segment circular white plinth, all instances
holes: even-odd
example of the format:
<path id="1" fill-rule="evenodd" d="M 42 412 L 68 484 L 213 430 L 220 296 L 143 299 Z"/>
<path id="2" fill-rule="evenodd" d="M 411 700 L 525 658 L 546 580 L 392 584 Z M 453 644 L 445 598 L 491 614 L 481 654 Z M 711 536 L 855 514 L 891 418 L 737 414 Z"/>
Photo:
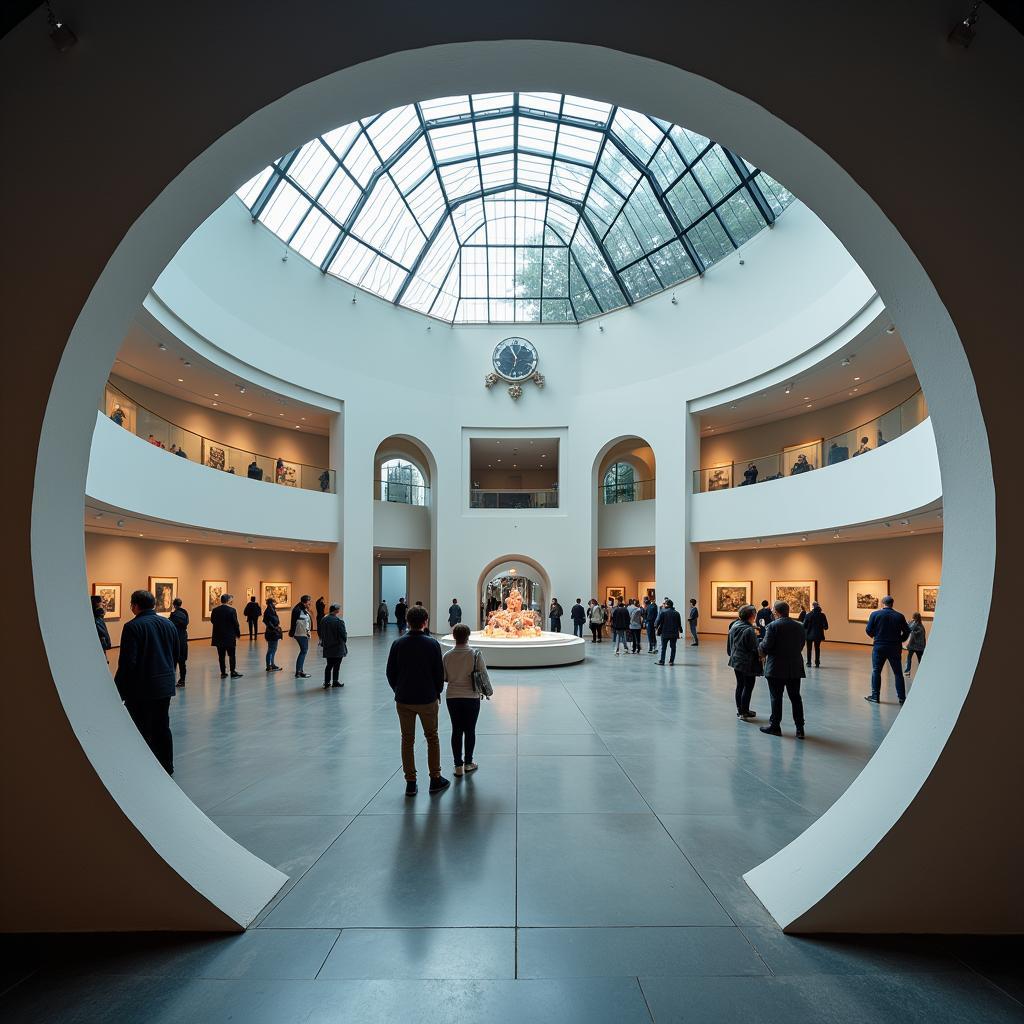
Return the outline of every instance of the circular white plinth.
<path id="1" fill-rule="evenodd" d="M 473 631 L 470 636 L 469 645 L 481 651 L 486 665 L 490 668 L 548 667 L 573 664 L 583 661 L 587 655 L 584 639 L 569 634 L 544 632 L 538 637 L 518 639 L 489 637 L 481 631 Z M 454 637 L 449 634 L 440 638 L 441 647 L 447 652 L 455 646 Z"/>

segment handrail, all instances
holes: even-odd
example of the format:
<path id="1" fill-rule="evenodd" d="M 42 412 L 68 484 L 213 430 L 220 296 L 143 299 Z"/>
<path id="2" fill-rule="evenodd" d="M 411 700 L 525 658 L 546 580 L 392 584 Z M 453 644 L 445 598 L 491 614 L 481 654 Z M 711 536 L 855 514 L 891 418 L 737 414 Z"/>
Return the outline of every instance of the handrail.
<path id="1" fill-rule="evenodd" d="M 598 494 L 602 504 L 614 504 L 655 499 L 655 478 L 636 480 L 628 483 L 598 484 Z"/>
<path id="2" fill-rule="evenodd" d="M 182 458 L 197 461 L 205 467 L 254 480 L 326 493 L 336 493 L 336 473 L 332 469 L 299 463 L 238 448 L 206 437 L 172 422 L 148 409 L 108 380 L 105 389 L 103 413 L 116 424 L 157 447 Z"/>
<path id="3" fill-rule="evenodd" d="M 779 479 L 834 465 L 869 452 L 904 434 L 927 418 L 928 413 L 923 391 L 919 389 L 898 405 L 865 422 L 834 435 L 805 443 L 790 446 L 768 455 L 733 460 L 695 470 L 693 477 L 693 493 L 722 490 Z"/>
<path id="4" fill-rule="evenodd" d="M 544 509 L 559 508 L 557 487 L 525 489 L 510 489 L 470 488 L 470 509 Z"/>

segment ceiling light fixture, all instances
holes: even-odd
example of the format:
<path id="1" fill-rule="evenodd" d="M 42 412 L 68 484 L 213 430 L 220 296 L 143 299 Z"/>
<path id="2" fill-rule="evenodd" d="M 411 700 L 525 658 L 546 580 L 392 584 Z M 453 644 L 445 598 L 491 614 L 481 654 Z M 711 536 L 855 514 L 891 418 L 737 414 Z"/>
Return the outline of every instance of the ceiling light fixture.
<path id="1" fill-rule="evenodd" d="M 674 305 L 678 305 L 678 301 L 676 296 L 673 292 L 673 294 L 671 298 L 671 303 Z"/>
<path id="2" fill-rule="evenodd" d="M 184 366 L 188 367 L 192 367 L 192 363 L 188 360 L 183 359 L 182 361 Z"/>
<path id="3" fill-rule="evenodd" d="M 801 537 L 802 542 L 806 542 L 808 538 L 807 537 L 806 535 L 805 535 Z"/>
<path id="4" fill-rule="evenodd" d="M 792 383 L 786 385 L 784 393 L 787 395 L 790 394 L 793 386 Z"/>
<path id="5" fill-rule="evenodd" d="M 49 36 L 57 51 L 63 53 L 71 49 L 77 43 L 77 37 L 73 31 L 55 15 L 49 2 L 46 3 L 48 25 L 50 29 Z"/>
<path id="6" fill-rule="evenodd" d="M 909 519 L 903 519 L 901 520 L 900 521 L 900 525 L 907 526 L 911 525 Z"/>
<path id="7" fill-rule="evenodd" d="M 896 329 L 894 325 L 890 324 L 886 329 L 886 333 L 891 335 L 895 333 Z"/>
<path id="8" fill-rule="evenodd" d="M 215 398 L 220 397 L 219 393 L 213 393 L 213 394 Z"/>
<path id="9" fill-rule="evenodd" d="M 177 381 L 180 383 L 184 382 L 184 379 L 179 377 L 178 379 L 177 377 Z"/>
<path id="10" fill-rule="evenodd" d="M 980 0 L 976 1 L 965 16 L 952 26 L 947 37 L 948 42 L 952 44 L 958 44 L 964 48 L 969 48 L 974 39 L 977 31 L 976 26 L 978 18 L 978 11 L 981 5 Z"/>
<path id="11" fill-rule="evenodd" d="M 861 378 L 860 376 L 856 376 L 852 379 L 856 382 L 861 380 Z"/>
<path id="12" fill-rule="evenodd" d="M 215 401 L 213 403 L 212 401 L 212 406 L 217 407 L 219 406 L 219 403 Z"/>
<path id="13" fill-rule="evenodd" d="M 162 351 L 167 351 L 167 347 L 164 343 L 160 342 L 162 343 L 158 343 L 158 349 Z"/>

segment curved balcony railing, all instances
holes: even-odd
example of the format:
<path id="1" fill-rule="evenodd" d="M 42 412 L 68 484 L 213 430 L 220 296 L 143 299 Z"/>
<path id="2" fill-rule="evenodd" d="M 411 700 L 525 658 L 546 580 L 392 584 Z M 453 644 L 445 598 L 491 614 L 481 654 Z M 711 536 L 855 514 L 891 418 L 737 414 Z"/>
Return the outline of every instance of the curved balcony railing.
<path id="1" fill-rule="evenodd" d="M 780 452 L 722 463 L 693 471 L 693 493 L 699 493 L 729 489 L 798 475 L 837 464 L 867 453 L 906 433 L 927 418 L 927 407 L 922 391 L 918 390 L 900 405 L 870 420 L 840 434 L 786 447 Z"/>
<path id="2" fill-rule="evenodd" d="M 307 465 L 229 445 L 194 432 L 173 423 L 140 405 L 136 400 L 108 382 L 105 388 L 103 412 L 114 422 L 137 436 L 172 455 L 198 462 L 205 467 L 254 480 L 327 493 L 336 493 L 336 473 L 329 468 Z"/>
<path id="3" fill-rule="evenodd" d="M 527 490 L 512 490 L 472 488 L 470 492 L 470 509 L 558 509 L 558 488 Z"/>
<path id="4" fill-rule="evenodd" d="M 599 498 L 602 504 L 616 504 L 655 499 L 655 478 L 641 480 L 637 480 L 627 483 L 605 484 L 599 485 Z"/>
<path id="5" fill-rule="evenodd" d="M 389 481 L 374 479 L 374 499 L 379 501 L 406 504 L 416 506 L 425 506 L 429 504 L 429 486 L 400 481 Z"/>

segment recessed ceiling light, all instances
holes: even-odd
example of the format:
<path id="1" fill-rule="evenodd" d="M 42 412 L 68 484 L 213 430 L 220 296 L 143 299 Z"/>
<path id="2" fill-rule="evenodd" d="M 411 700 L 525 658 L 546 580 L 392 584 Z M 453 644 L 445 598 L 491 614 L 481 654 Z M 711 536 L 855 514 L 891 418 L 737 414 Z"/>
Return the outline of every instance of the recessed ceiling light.
<path id="1" fill-rule="evenodd" d="M 806 405 L 805 408 L 809 409 L 812 408 L 812 403 L 811 405 L 810 403 Z"/>
<path id="2" fill-rule="evenodd" d="M 502 461 L 499 457 L 499 459 L 495 460 L 500 463 Z"/>
<path id="3" fill-rule="evenodd" d="M 886 329 L 886 333 L 891 335 L 891 334 L 895 333 L 896 329 L 894 325 L 889 325 Z"/>
<path id="4" fill-rule="evenodd" d="M 301 417 L 300 419 L 304 422 L 306 421 L 306 417 Z"/>
<path id="5" fill-rule="evenodd" d="M 160 342 L 162 343 L 158 343 L 158 349 L 162 351 L 167 351 L 167 347 L 164 343 Z"/>
<path id="6" fill-rule="evenodd" d="M 140 538 L 144 536 L 144 534 L 143 533 L 139 533 L 138 535 Z"/>
<path id="7" fill-rule="evenodd" d="M 856 376 L 853 378 L 855 382 L 857 382 L 861 380 L 861 378 L 860 376 Z"/>
<path id="8" fill-rule="evenodd" d="M 283 418 L 285 414 L 282 411 L 280 414 L 279 412 L 279 417 L 281 417 Z"/>
<path id="9" fill-rule="evenodd" d="M 802 536 L 801 539 L 802 541 L 806 542 L 807 540 L 807 536 Z"/>
<path id="10" fill-rule="evenodd" d="M 191 367 L 191 362 L 187 360 L 182 360 L 183 364 L 187 367 Z"/>
<path id="11" fill-rule="evenodd" d="M 220 404 L 219 403 L 215 401 L 211 404 L 215 407 L 216 407 Z"/>
<path id="12" fill-rule="evenodd" d="M 220 397 L 219 393 L 213 393 L 214 395 L 214 397 Z"/>
<path id="13" fill-rule="evenodd" d="M 251 411 L 247 413 L 247 417 L 252 417 L 253 413 Z"/>
<path id="14" fill-rule="evenodd" d="M 298 424 L 296 424 L 295 427 L 295 429 L 301 429 L 301 426 Z"/>
<path id="15" fill-rule="evenodd" d="M 179 382 L 184 382 L 184 379 L 179 377 L 177 380 Z"/>

